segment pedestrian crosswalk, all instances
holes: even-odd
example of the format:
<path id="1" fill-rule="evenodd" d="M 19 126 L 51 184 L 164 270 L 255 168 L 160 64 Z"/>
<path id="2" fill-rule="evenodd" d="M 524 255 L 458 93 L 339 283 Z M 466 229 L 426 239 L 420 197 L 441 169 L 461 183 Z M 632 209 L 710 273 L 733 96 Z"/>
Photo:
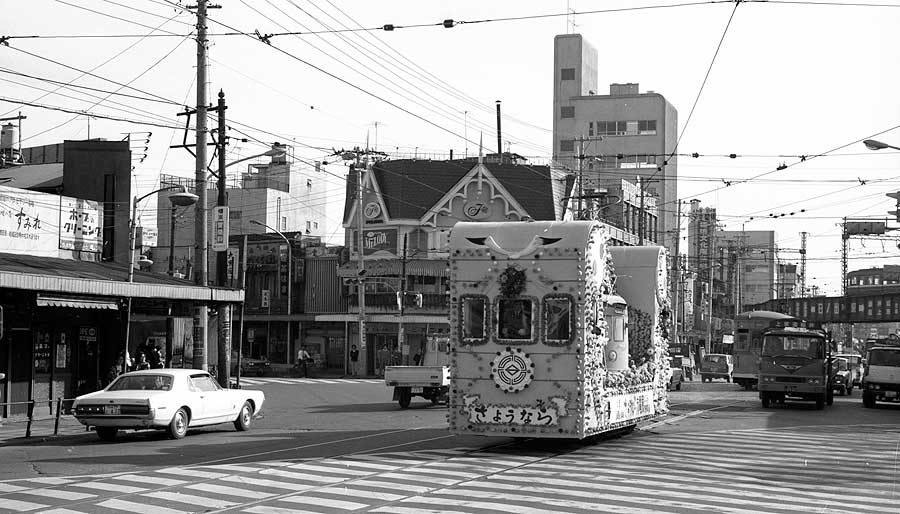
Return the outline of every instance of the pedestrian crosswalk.
<path id="1" fill-rule="evenodd" d="M 499 444 L 482 450 L 464 448 L 352 455 L 331 458 L 172 467 L 139 472 L 97 476 L 38 478 L 0 482 L 0 512 L 37 512 L 51 514 L 127 513 L 180 514 L 211 511 L 256 514 L 299 514 L 349 512 L 399 513 L 403 514 L 513 512 L 526 514 L 610 512 L 625 513 L 725 513 L 738 514 L 811 512 L 826 513 L 900 513 L 900 491 L 897 485 L 896 452 L 900 431 L 871 426 L 837 427 L 815 427 L 657 434 L 645 432 L 592 444 L 571 444 L 497 440 Z"/>
<path id="2" fill-rule="evenodd" d="M 242 386 L 245 385 L 255 386 L 269 384 L 295 385 L 302 384 L 354 384 L 358 385 L 373 384 L 377 384 L 384 385 L 384 379 L 355 379 L 333 378 L 301 378 L 279 377 L 241 377 L 240 381 Z"/>

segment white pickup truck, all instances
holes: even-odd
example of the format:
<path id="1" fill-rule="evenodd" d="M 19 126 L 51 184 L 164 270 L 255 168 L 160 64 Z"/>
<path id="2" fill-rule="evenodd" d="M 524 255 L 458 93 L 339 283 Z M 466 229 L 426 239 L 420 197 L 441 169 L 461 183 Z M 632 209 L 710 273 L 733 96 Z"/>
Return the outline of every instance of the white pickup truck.
<path id="1" fill-rule="evenodd" d="M 448 398 L 450 379 L 450 370 L 448 365 L 447 342 L 442 340 L 426 343 L 425 353 L 422 357 L 422 365 L 406 366 L 386 366 L 384 372 L 385 384 L 389 387 L 394 387 L 393 400 L 397 400 L 401 408 L 408 408 L 411 402 L 412 397 L 418 396 L 430 400 L 433 404 L 446 403 Z"/>

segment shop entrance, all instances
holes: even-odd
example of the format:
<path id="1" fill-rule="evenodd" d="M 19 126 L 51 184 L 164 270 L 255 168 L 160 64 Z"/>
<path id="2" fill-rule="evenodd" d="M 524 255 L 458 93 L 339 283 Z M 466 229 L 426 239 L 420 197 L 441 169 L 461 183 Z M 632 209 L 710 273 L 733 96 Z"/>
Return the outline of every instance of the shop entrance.
<path id="1" fill-rule="evenodd" d="M 8 378 L 9 403 L 24 402 L 29 401 L 31 397 L 33 350 L 32 331 L 28 329 L 20 329 L 14 328 L 9 332 L 10 344 L 10 374 Z M 10 417 L 27 415 L 28 409 L 26 404 L 9 405 L 8 412 Z"/>

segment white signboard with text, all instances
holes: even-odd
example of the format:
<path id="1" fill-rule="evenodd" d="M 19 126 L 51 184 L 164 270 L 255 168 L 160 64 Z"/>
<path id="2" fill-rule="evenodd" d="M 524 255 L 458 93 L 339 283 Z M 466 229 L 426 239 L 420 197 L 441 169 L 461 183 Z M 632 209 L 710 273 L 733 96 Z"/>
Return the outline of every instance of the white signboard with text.
<path id="1" fill-rule="evenodd" d="M 98 252 L 102 251 L 102 210 L 99 202 L 91 201 L 8 187 L 0 186 L 0 252 L 49 257 L 61 257 L 60 250 Z"/>

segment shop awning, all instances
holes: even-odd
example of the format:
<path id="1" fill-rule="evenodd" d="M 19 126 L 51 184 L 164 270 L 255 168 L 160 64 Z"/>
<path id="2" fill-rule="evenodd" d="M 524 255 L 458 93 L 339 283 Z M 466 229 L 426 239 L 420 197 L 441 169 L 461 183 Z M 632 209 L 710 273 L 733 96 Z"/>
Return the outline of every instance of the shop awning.
<path id="1" fill-rule="evenodd" d="M 444 259 L 409 259 L 406 263 L 406 274 L 414 276 L 425 276 L 444 277 L 449 276 L 448 267 L 448 261 Z M 402 259 L 396 259 L 388 259 L 366 260 L 363 265 L 367 276 L 400 276 L 402 272 Z M 357 277 L 357 262 L 351 261 L 339 267 L 336 274 L 340 277 Z"/>
<path id="2" fill-rule="evenodd" d="M 102 298 L 80 297 L 72 297 L 43 295 L 39 294 L 36 300 L 37 307 L 61 307 L 72 308 L 99 309 L 118 310 L 118 302 L 111 300 Z"/>

